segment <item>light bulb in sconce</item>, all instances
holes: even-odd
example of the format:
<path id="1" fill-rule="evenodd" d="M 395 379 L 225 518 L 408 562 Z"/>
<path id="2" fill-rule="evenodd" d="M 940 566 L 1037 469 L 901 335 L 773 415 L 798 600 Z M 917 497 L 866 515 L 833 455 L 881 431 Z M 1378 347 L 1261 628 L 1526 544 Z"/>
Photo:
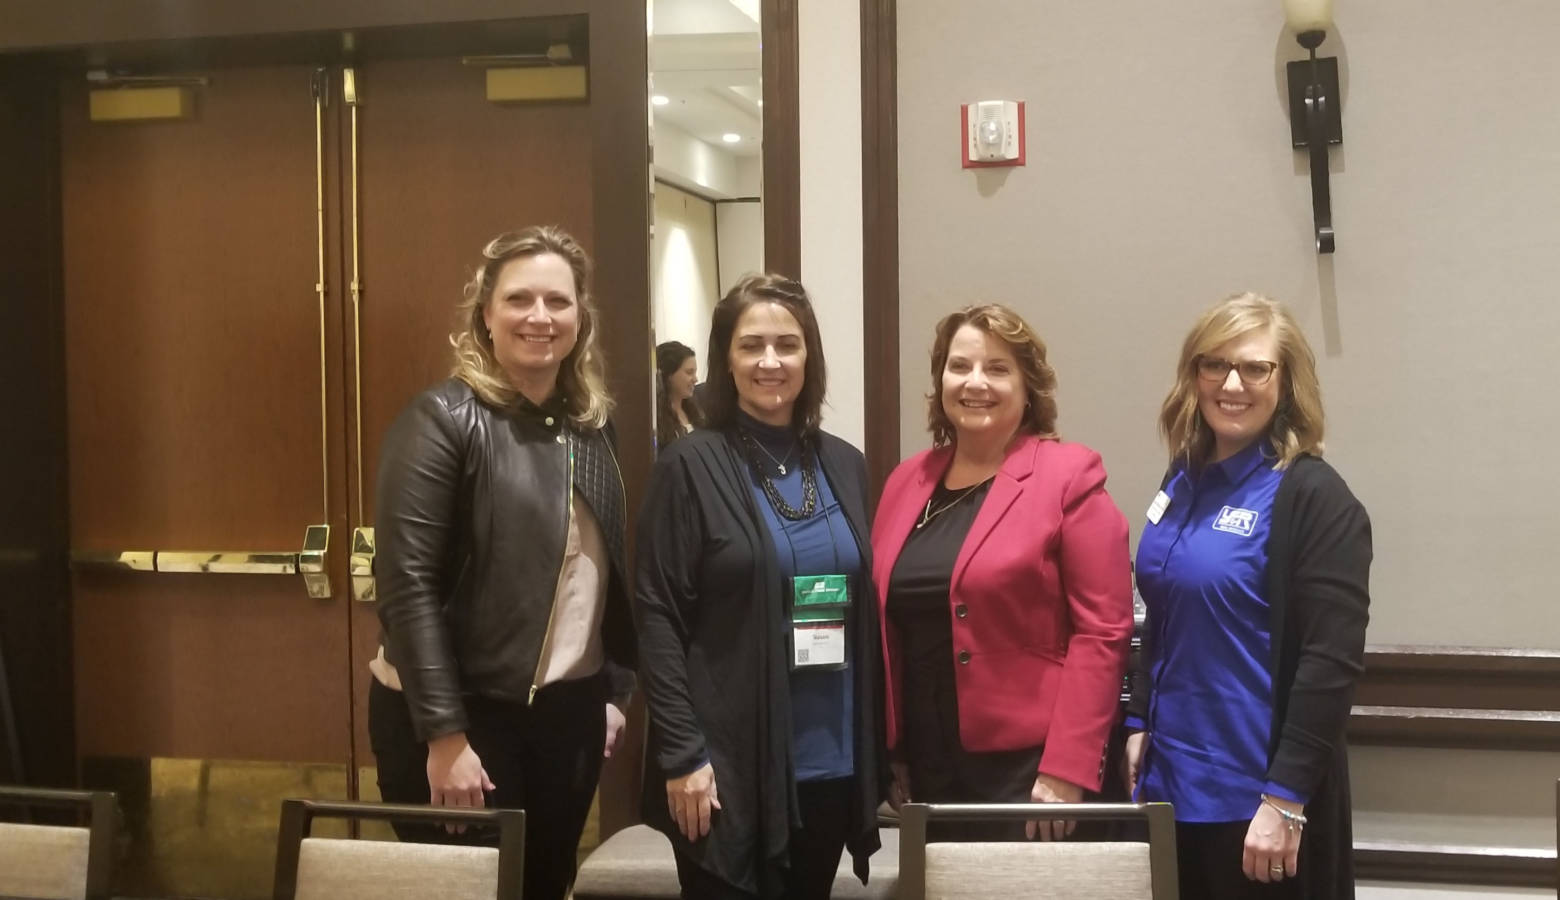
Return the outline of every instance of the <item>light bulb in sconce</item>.
<path id="1" fill-rule="evenodd" d="M 1333 22 L 1333 0 L 1282 0 L 1287 25 L 1298 35 L 1313 32 L 1325 32 L 1331 29 Z"/>

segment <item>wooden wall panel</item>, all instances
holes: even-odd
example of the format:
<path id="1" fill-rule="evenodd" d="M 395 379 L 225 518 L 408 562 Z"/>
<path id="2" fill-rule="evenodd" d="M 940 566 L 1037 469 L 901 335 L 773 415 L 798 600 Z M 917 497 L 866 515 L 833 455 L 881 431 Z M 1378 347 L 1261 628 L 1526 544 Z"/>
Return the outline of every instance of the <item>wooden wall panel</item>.
<path id="1" fill-rule="evenodd" d="M 63 323 L 59 299 L 58 118 L 54 79 L 43 66 L 19 59 L 0 65 L 0 279 L 0 384 L 9 385 L 7 438 L 0 447 L 0 573 L 0 642 L 17 728 L 20 760 L 14 758 L 0 728 L 0 782 L 67 786 L 73 778 L 73 721 L 59 712 L 70 707 L 72 698 L 68 590 L 64 567 L 67 545 L 63 347 Z"/>

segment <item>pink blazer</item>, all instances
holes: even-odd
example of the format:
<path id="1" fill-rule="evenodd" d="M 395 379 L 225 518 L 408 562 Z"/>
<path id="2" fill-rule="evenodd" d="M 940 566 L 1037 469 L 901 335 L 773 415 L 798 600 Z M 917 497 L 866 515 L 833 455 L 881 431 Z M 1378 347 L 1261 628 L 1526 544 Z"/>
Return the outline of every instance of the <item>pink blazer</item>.
<path id="1" fill-rule="evenodd" d="M 1116 719 L 1132 624 L 1127 522 L 1105 490 L 1106 476 L 1100 456 L 1085 446 L 1029 436 L 1015 440 L 957 557 L 949 600 L 961 742 L 970 751 L 1013 750 L 1045 744 L 1038 771 L 1098 791 L 1103 779 L 1108 736 Z M 887 745 L 897 748 L 900 734 L 898 635 L 886 616 L 887 592 L 896 560 L 952 456 L 951 447 L 921 453 L 898 465 L 887 482 L 873 526 L 874 579 L 878 587 L 886 674 Z"/>

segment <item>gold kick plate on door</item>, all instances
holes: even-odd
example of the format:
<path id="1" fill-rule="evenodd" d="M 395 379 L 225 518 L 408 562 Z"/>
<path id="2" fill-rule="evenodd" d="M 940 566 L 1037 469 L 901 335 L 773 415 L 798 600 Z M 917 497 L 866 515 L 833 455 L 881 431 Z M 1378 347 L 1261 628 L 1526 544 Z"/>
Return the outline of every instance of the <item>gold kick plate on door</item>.
<path id="1" fill-rule="evenodd" d="M 354 529 L 349 564 L 353 596 L 357 602 L 372 602 L 377 599 L 376 586 L 373 570 L 375 551 L 375 531 L 373 527 L 362 527 Z"/>

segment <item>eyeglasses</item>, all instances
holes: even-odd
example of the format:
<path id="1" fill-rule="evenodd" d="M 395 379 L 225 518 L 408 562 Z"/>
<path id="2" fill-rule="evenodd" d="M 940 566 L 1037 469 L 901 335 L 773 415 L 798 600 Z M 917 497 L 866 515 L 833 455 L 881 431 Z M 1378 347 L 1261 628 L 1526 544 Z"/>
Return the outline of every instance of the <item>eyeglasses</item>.
<path id="1" fill-rule="evenodd" d="M 1196 366 L 1199 377 L 1209 382 L 1222 382 L 1226 380 L 1231 370 L 1235 370 L 1244 386 L 1257 387 L 1267 384 L 1279 366 L 1277 362 L 1261 360 L 1248 360 L 1233 363 L 1225 359 L 1199 356 L 1196 361 Z"/>

